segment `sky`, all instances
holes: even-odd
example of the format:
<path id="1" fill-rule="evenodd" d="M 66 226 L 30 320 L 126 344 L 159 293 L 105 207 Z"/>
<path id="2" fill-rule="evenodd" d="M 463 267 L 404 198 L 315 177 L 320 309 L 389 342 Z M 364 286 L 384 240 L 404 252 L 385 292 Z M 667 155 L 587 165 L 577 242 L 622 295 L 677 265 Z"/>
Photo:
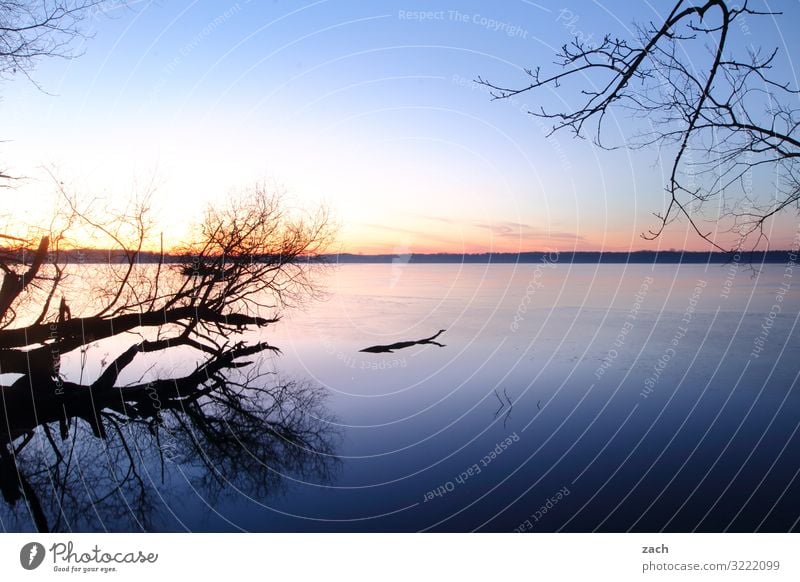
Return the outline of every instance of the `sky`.
<path id="1" fill-rule="evenodd" d="M 575 38 L 593 41 L 608 33 L 630 37 L 634 21 L 659 20 L 671 2 L 580 1 L 550 2 L 341 1 L 129 1 L 125 4 L 112 2 L 87 20 L 87 38 L 77 45 L 79 58 L 42 60 L 32 75 L 39 87 L 20 76 L 0 83 L 0 108 L 4 118 L 0 148 L 5 170 L 27 178 L 4 203 L 33 221 L 46 219 L 56 197 L 53 177 L 88 200 L 114 207 L 152 190 L 154 217 L 168 244 L 179 243 L 207 204 L 219 204 L 231 193 L 263 181 L 286 193 L 287 204 L 300 210 L 326 204 L 340 228 L 335 251 L 380 253 L 554 250 L 704 249 L 708 246 L 677 223 L 655 242 L 642 239 L 640 233 L 655 225 L 652 213 L 663 209 L 667 162 L 655 151 L 605 151 L 563 132 L 546 138 L 547 126 L 526 112 L 542 104 L 569 107 L 574 96 L 549 91 L 496 102 L 474 80 L 479 76 L 501 83 L 524 84 L 523 67 L 551 65 L 557 47 Z M 792 1 L 783 17 L 751 19 L 735 33 L 754 46 L 764 42 L 782 49 L 777 72 L 790 81 L 798 78 L 790 56 L 798 53 L 798 41 L 791 38 L 800 19 L 798 5 Z M 788 216 L 771 225 L 772 248 L 788 248 L 797 230 L 796 217 Z M 770 189 L 770 176 L 756 176 L 758 188 Z M 611 126 L 624 128 L 629 121 L 620 116 Z"/>

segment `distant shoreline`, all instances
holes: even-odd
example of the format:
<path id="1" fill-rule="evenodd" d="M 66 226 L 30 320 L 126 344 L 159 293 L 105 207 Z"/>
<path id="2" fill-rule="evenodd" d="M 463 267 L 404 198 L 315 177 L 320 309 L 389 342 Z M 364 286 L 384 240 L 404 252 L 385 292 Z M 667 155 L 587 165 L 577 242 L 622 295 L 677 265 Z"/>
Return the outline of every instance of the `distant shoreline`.
<path id="1" fill-rule="evenodd" d="M 796 252 L 785 250 L 751 251 L 735 253 L 711 252 L 665 251 L 601 252 L 582 251 L 578 252 L 540 252 L 456 254 L 447 253 L 419 254 L 413 253 L 397 255 L 382 254 L 366 255 L 346 253 L 335 255 L 327 255 L 323 257 L 330 262 L 348 264 L 403 263 L 426 264 L 468 263 L 483 264 L 500 264 L 539 263 L 544 261 L 552 263 L 589 264 L 726 264 L 731 262 L 753 264 L 769 263 L 773 264 L 786 263 L 796 257 Z"/>
<path id="2" fill-rule="evenodd" d="M 309 262 L 340 264 L 491 264 L 525 264 L 542 262 L 576 264 L 726 264 L 730 263 L 761 264 L 774 264 L 794 262 L 797 252 L 788 250 L 744 251 L 739 253 L 672 251 L 603 252 L 595 251 L 563 252 L 552 251 L 548 252 L 535 251 L 518 253 L 476 253 L 466 254 L 444 253 L 366 254 L 344 253 L 323 255 L 308 259 Z M 124 255 L 117 251 L 80 249 L 60 251 L 60 258 L 69 263 L 100 264 L 127 262 Z M 185 264 L 191 261 L 191 257 L 166 254 L 162 256 L 156 252 L 141 252 L 137 258 L 137 263 L 152 264 L 160 262 L 167 264 Z M 26 262 L 32 258 L 32 253 L 20 254 L 19 259 Z M 263 261 L 270 257 L 262 257 Z"/>

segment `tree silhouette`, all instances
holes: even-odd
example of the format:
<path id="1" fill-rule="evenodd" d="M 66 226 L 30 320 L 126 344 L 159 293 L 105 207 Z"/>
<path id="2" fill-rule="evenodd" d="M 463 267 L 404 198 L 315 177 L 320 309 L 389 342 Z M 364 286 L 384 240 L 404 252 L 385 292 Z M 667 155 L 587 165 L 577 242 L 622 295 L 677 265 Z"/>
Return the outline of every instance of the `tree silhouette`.
<path id="1" fill-rule="evenodd" d="M 21 529 L 32 526 L 40 531 L 87 529 L 149 529 L 160 476 L 151 474 L 157 466 L 163 483 L 167 461 L 193 468 L 194 481 L 205 496 L 240 488 L 255 496 L 280 490 L 283 474 L 326 480 L 335 468 L 336 432 L 324 407 L 324 391 L 308 383 L 281 379 L 267 370 L 265 356 L 279 350 L 259 337 L 257 330 L 277 321 L 283 308 L 317 295 L 313 274 L 320 266 L 314 259 L 332 241 L 333 231 L 324 208 L 313 214 L 290 213 L 282 199 L 261 186 L 229 199 L 227 206 L 210 206 L 184 246 L 167 253 L 150 217 L 148 197 L 106 212 L 96 200 L 82 203 L 54 178 L 62 203 L 49 225 L 25 226 L 20 216 L 10 216 L 0 230 L 0 491 Z M 30 75 L 39 60 L 46 57 L 72 58 L 87 17 L 117 2 L 98 0 L 20 0 L 0 3 L 0 77 L 22 74 L 35 84 Z M 0 171 L 0 186 L 9 187 L 16 178 Z M 172 368 L 157 364 L 176 361 Z M 181 373 L 178 363 L 191 368 Z"/>
<path id="2" fill-rule="evenodd" d="M 0 0 L 0 78 L 5 79 L 21 74 L 37 87 L 41 88 L 30 74 L 40 60 L 47 58 L 73 58 L 80 53 L 75 49 L 76 39 L 85 38 L 86 20 L 110 5 L 117 7 L 125 6 L 126 2 L 118 0 Z M 19 178 L 0 169 L 0 188 L 8 188 Z"/>
<path id="3" fill-rule="evenodd" d="M 699 236 L 720 250 L 738 250 L 745 244 L 756 246 L 766 237 L 765 227 L 769 220 L 785 210 L 797 210 L 800 199 L 800 137 L 798 129 L 797 87 L 774 77 L 773 68 L 779 59 L 778 48 L 765 51 L 748 45 L 743 39 L 752 30 L 745 19 L 777 16 L 779 12 L 755 10 L 747 0 L 735 4 L 726 0 L 676 1 L 662 23 L 637 26 L 637 37 L 630 40 L 606 36 L 596 46 L 581 39 L 563 46 L 557 56 L 558 71 L 544 74 L 539 67 L 525 70 L 529 81 L 520 87 L 507 87 L 478 78 L 479 83 L 489 88 L 496 100 L 549 88 L 578 95 L 577 107 L 556 111 L 540 108 L 529 113 L 552 122 L 552 132 L 567 130 L 580 137 L 590 133 L 598 146 L 610 149 L 621 146 L 608 143 L 606 127 L 609 117 L 618 109 L 640 119 L 633 134 L 625 137 L 626 147 L 657 146 L 671 157 L 665 210 L 656 214 L 657 224 L 642 237 L 655 240 L 673 220 L 684 217 Z M 774 177 L 773 194 L 752 191 L 753 172 L 762 168 Z M 717 230 L 735 242 L 729 244 L 703 223 L 711 202 L 717 203 Z"/>
<path id="4" fill-rule="evenodd" d="M 17 74 L 22 74 L 28 77 L 38 60 L 49 57 L 68 58 L 75 56 L 74 43 L 75 39 L 83 36 L 85 21 L 95 12 L 111 2 L 107 0 L 0 0 L 0 76 L 8 77 Z"/>
<path id="5" fill-rule="evenodd" d="M 202 489 L 208 496 L 225 484 L 259 495 L 279 489 L 282 473 L 326 479 L 335 466 L 335 434 L 323 405 L 324 392 L 308 383 L 281 380 L 264 370 L 264 356 L 279 350 L 256 335 L 258 329 L 278 321 L 281 309 L 318 293 L 312 275 L 320 266 L 314 260 L 334 236 L 324 209 L 310 216 L 287 213 L 280 197 L 258 186 L 248 194 L 231 198 L 227 207 L 211 207 L 177 256 L 144 251 L 152 237 L 145 203 L 106 218 L 94 216 L 63 191 L 66 211 L 57 222 L 58 228 L 34 241 L 5 237 L 10 243 L 0 252 L 3 281 L 0 287 L 0 374 L 16 377 L 9 385 L 0 385 L 3 428 L 0 432 L 0 488 L 7 504 L 23 504 L 38 530 L 106 527 L 125 518 L 135 527 L 147 529 L 154 480 L 151 467 L 170 459 L 194 466 Z M 74 245 L 73 230 L 106 244 L 107 262 L 92 264 L 75 260 L 76 252 L 63 252 L 63 245 Z M 157 363 L 170 360 L 194 366 L 186 374 Z"/>

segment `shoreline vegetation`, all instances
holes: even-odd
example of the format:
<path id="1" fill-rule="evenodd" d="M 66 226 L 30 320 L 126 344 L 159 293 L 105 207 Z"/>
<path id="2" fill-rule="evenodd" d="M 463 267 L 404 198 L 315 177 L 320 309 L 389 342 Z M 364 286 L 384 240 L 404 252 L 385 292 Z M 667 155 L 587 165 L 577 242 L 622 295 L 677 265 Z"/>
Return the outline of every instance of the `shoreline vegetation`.
<path id="1" fill-rule="evenodd" d="M 451 264 L 464 263 L 491 264 L 538 263 L 556 256 L 559 263 L 585 264 L 715 264 L 741 263 L 750 264 L 775 264 L 786 263 L 796 257 L 796 251 L 786 250 L 723 252 L 669 250 L 665 251 L 642 251 L 620 252 L 582 251 L 559 252 L 555 251 L 510 253 L 425 253 L 379 254 L 332 253 L 316 255 L 305 260 L 312 263 L 345 264 L 378 264 L 382 263 Z M 117 250 L 87 249 L 59 250 L 59 262 L 86 264 L 128 263 L 129 258 L 125 252 Z M 184 254 L 140 251 L 136 259 L 141 264 L 168 264 L 185 265 L 193 258 Z M 231 262 L 270 262 L 279 257 L 255 255 L 247 259 L 230 257 Z M 17 260 L 24 264 L 33 261 L 35 250 L 15 250 Z M 191 275 L 188 268 L 184 266 L 184 275 Z M 303 257 L 296 257 L 296 261 L 303 261 Z"/>

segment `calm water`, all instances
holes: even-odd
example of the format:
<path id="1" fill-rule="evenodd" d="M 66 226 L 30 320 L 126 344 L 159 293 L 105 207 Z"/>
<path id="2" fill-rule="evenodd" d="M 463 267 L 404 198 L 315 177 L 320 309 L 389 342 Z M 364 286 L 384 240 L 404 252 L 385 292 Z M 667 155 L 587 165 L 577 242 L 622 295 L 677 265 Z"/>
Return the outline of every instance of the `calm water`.
<path id="1" fill-rule="evenodd" d="M 162 496 L 153 508 L 155 529 L 282 531 L 723 531 L 782 531 L 798 529 L 800 484 L 799 340 L 800 270 L 772 264 L 758 275 L 728 266 L 569 265 L 554 263 L 515 265 L 397 265 L 341 265 L 325 275 L 328 299 L 287 313 L 281 322 L 259 333 L 284 352 L 268 362 L 280 375 L 309 380 L 327 388 L 326 407 L 336 421 L 325 426 L 337 435 L 338 463 L 326 483 L 286 471 L 281 488 L 269 496 L 230 485 L 211 498 L 194 485 L 192 467 L 169 465 L 167 475 L 151 485 Z M 440 329 L 447 329 L 438 339 L 446 346 L 420 345 L 386 354 L 358 352 L 367 346 L 428 337 Z M 108 529 L 129 528 L 123 521 L 103 523 Z"/>

